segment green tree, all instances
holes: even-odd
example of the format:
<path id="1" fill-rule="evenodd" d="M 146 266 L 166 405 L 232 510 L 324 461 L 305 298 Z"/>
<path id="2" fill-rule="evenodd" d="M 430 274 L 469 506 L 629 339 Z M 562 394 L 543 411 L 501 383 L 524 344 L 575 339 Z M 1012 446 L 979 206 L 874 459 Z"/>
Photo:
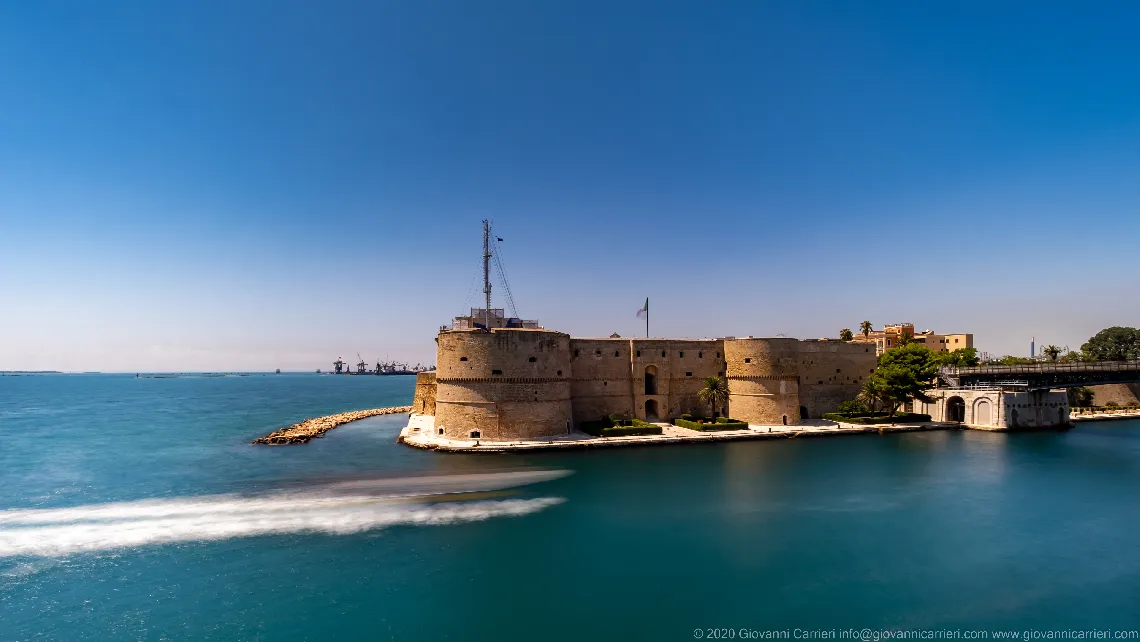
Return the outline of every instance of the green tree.
<path id="1" fill-rule="evenodd" d="M 1062 348 L 1053 344 L 1049 344 L 1042 349 L 1042 353 L 1051 361 L 1056 362 L 1063 351 Z"/>
<path id="2" fill-rule="evenodd" d="M 961 348 L 956 350 L 939 353 L 935 353 L 937 358 L 939 367 L 971 367 L 979 365 L 980 362 L 976 348 Z"/>
<path id="3" fill-rule="evenodd" d="M 1091 360 L 1123 360 L 1140 359 L 1140 329 L 1129 327 L 1116 326 L 1104 329 L 1092 337 L 1080 348 Z"/>
<path id="4" fill-rule="evenodd" d="M 1076 362 L 1084 360 L 1084 355 L 1079 351 L 1068 351 L 1060 357 L 1059 361 L 1064 362 Z"/>
<path id="5" fill-rule="evenodd" d="M 1006 355 L 998 359 L 992 359 L 986 362 L 986 365 L 1025 365 L 1038 363 L 1035 360 L 1028 358 Z"/>
<path id="6" fill-rule="evenodd" d="M 881 381 L 872 376 L 865 380 L 857 397 L 857 400 L 867 406 L 872 412 L 876 410 L 883 401 L 885 390 Z"/>
<path id="7" fill-rule="evenodd" d="M 722 402 L 727 399 L 729 393 L 727 384 L 724 379 L 717 377 L 706 377 L 703 382 L 703 386 L 698 392 L 699 398 L 705 403 L 710 405 L 712 410 L 710 417 L 715 417 L 718 402 Z"/>
<path id="8" fill-rule="evenodd" d="M 914 342 L 914 338 L 913 333 L 907 330 L 903 330 L 899 335 L 897 341 L 897 346 L 903 346 Z"/>
<path id="9" fill-rule="evenodd" d="M 870 321 L 864 320 L 860 325 L 860 332 L 866 337 L 868 337 L 870 332 L 872 331 L 873 327 Z"/>
<path id="10" fill-rule="evenodd" d="M 1071 388 L 1067 390 L 1070 405 L 1080 407 L 1088 407 L 1093 405 L 1095 395 L 1094 391 L 1087 387 L 1081 387 L 1077 388 Z"/>
<path id="11" fill-rule="evenodd" d="M 858 400 L 847 400 L 840 403 L 836 411 L 840 413 L 851 414 L 860 414 L 868 412 L 869 408 L 865 404 Z"/>
<path id="12" fill-rule="evenodd" d="M 916 400 L 928 402 L 933 401 L 925 392 L 933 387 L 938 373 L 939 361 L 936 353 L 920 343 L 912 342 L 887 352 L 879 357 L 878 365 L 869 380 L 876 382 L 872 387 L 878 390 L 879 400 L 885 403 L 889 412 L 889 416 L 893 417 L 899 406 L 905 403 Z"/>
<path id="13" fill-rule="evenodd" d="M 850 341 L 853 339 L 853 335 L 852 331 L 848 328 L 842 328 L 839 335 L 840 340 L 845 341 Z"/>

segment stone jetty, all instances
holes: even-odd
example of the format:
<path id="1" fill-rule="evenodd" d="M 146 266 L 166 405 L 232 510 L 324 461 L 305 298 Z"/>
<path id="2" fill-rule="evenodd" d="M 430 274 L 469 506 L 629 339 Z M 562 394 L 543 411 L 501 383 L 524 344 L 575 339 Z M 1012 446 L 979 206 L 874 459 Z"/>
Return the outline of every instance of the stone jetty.
<path id="1" fill-rule="evenodd" d="M 397 407 L 379 408 L 346 412 L 332 415 L 308 419 L 255 440 L 252 444 L 280 445 L 305 443 L 340 425 L 366 418 L 381 415 L 409 413 L 413 406 L 399 406 Z"/>

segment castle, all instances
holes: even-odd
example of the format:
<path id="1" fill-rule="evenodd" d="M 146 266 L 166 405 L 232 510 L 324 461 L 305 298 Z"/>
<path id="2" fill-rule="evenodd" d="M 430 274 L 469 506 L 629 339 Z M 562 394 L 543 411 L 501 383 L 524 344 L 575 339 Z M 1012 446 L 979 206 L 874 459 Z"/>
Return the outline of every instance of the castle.
<path id="1" fill-rule="evenodd" d="M 611 414 L 648 421 L 666 421 L 685 413 L 708 414 L 710 408 L 697 397 L 705 377 L 725 377 L 730 388 L 726 407 L 716 408 L 719 413 L 757 425 L 792 425 L 834 410 L 841 401 L 854 398 L 877 364 L 874 345 L 837 341 L 782 338 L 663 339 L 645 338 L 577 338 L 530 323 L 525 327 L 505 322 L 486 327 L 464 322 L 441 328 L 437 340 L 437 371 L 418 374 L 412 414 L 430 417 L 436 435 L 450 439 L 515 440 L 569 435 L 579 424 Z"/>

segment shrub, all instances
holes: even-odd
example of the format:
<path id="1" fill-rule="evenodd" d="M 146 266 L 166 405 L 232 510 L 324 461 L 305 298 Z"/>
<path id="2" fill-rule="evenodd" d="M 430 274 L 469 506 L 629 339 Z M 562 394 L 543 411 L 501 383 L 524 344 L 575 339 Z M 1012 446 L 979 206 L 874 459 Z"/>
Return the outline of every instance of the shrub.
<path id="1" fill-rule="evenodd" d="M 608 419 L 600 419 L 602 420 L 586 421 L 580 422 L 579 427 L 581 432 L 594 436 L 601 436 L 603 431 L 611 427 L 612 425 Z"/>
<path id="2" fill-rule="evenodd" d="M 600 436 L 604 437 L 627 436 L 650 435 L 658 435 L 662 434 L 662 427 L 637 420 L 632 420 L 642 425 L 622 426 L 616 426 L 607 428 L 601 431 Z"/>
<path id="3" fill-rule="evenodd" d="M 865 425 L 870 424 L 901 423 L 931 422 L 931 416 L 926 414 L 910 413 L 898 413 L 893 417 L 888 417 L 887 413 L 877 412 L 875 413 L 852 414 L 844 413 L 827 413 L 823 415 L 824 419 L 832 421 Z"/>
<path id="4" fill-rule="evenodd" d="M 703 418 L 697 418 L 690 415 L 683 415 L 675 419 L 671 422 L 678 426 L 697 431 L 711 431 L 744 430 L 748 429 L 748 423 L 724 417 L 718 418 L 714 421 L 710 421 Z"/>
<path id="5" fill-rule="evenodd" d="M 854 414 L 860 414 L 869 412 L 869 408 L 862 403 L 856 400 L 848 400 L 840 403 L 836 411 L 837 413 Z"/>
<path id="6" fill-rule="evenodd" d="M 596 437 L 656 434 L 662 434 L 660 427 L 638 419 L 627 419 L 612 414 L 598 420 L 580 422 L 579 428 L 582 432 Z"/>

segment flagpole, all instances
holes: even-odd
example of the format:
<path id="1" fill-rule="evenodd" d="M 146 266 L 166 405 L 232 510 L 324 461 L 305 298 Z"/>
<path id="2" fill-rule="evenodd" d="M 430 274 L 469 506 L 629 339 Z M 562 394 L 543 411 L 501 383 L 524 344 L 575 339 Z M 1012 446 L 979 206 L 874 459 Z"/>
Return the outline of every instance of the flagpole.
<path id="1" fill-rule="evenodd" d="M 646 301 L 646 337 L 649 338 L 649 319 L 648 298 Z"/>

